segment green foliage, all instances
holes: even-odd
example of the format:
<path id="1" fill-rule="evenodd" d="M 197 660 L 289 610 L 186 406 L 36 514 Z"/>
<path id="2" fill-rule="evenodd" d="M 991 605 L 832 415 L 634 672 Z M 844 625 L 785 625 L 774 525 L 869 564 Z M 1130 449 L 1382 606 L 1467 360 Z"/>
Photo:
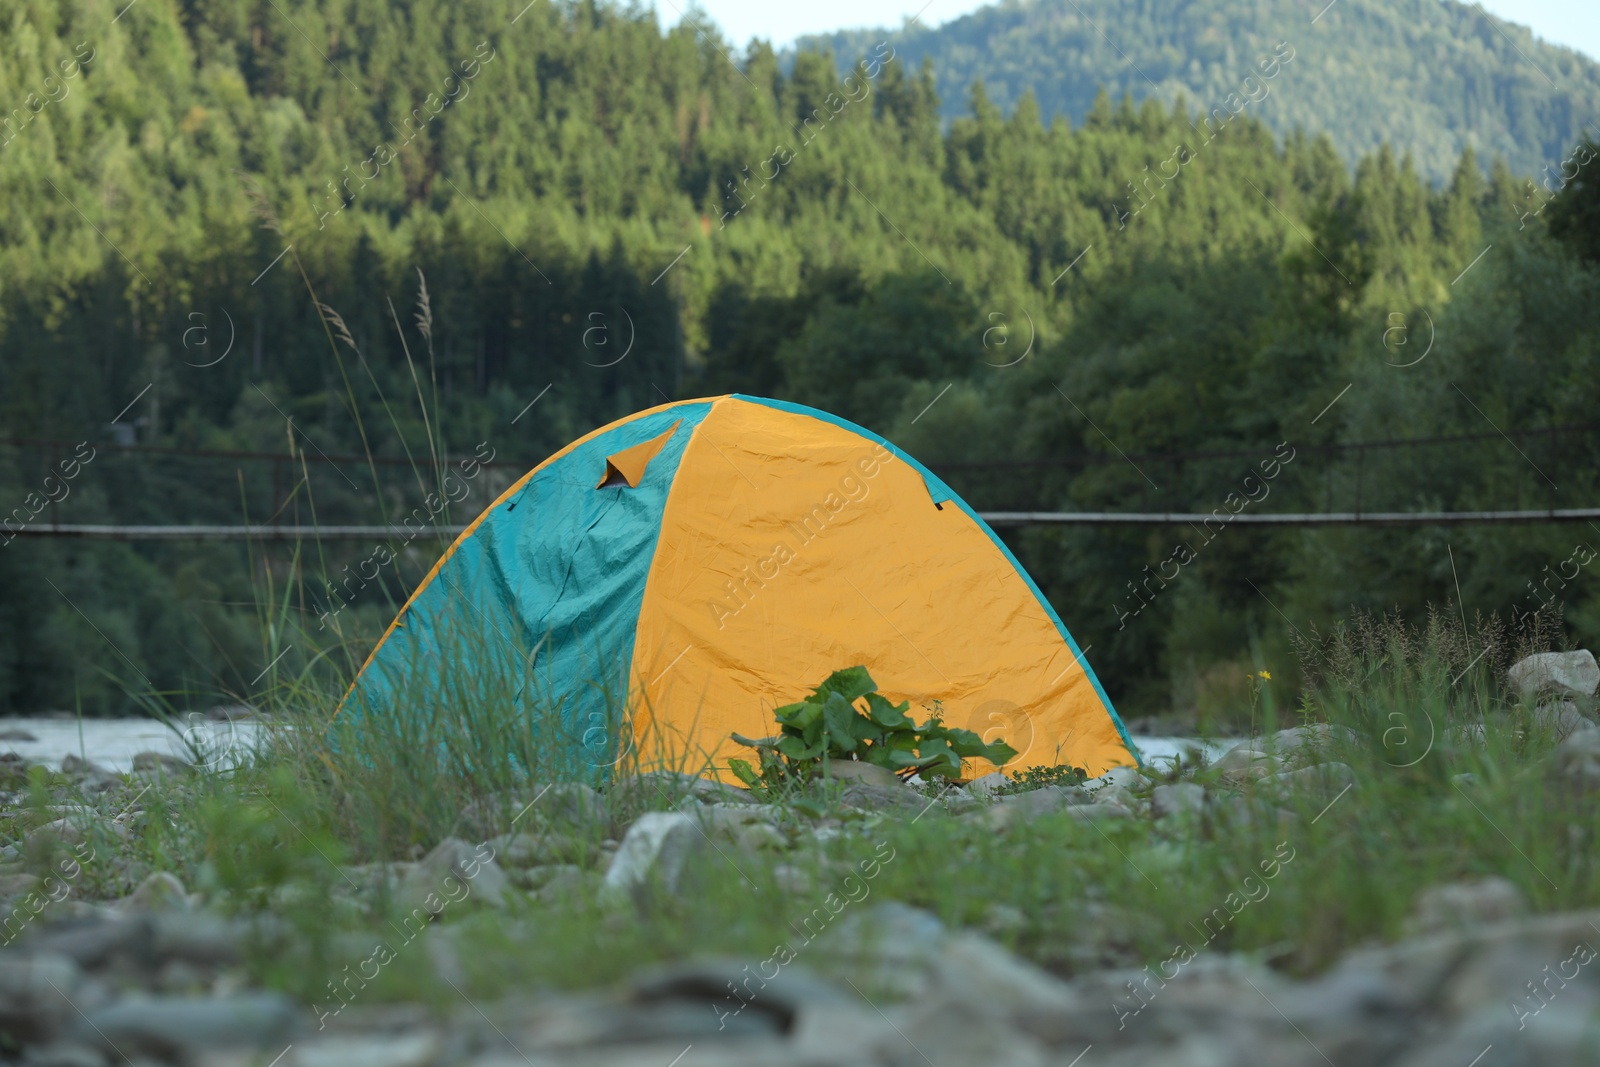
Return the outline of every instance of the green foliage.
<path id="1" fill-rule="evenodd" d="M 761 760 L 759 772 L 745 760 L 730 760 L 730 770 L 751 788 L 769 792 L 783 784 L 815 778 L 829 762 L 853 760 L 884 768 L 902 776 L 960 777 L 962 759 L 985 759 L 1000 766 L 1018 754 L 1001 739 L 987 744 L 973 731 L 944 726 L 936 713 L 920 726 L 908 715 L 909 701 L 895 705 L 876 691 L 876 685 L 864 665 L 836 671 L 802 701 L 775 709 L 775 716 L 782 732 L 770 742 L 751 742 L 735 735 L 735 740 L 758 747 Z"/>
<path id="2" fill-rule="evenodd" d="M 981 510 L 1214 512 L 1282 441 L 1298 451 L 1261 510 L 1476 510 L 1580 506 L 1600 489 L 1600 436 L 1521 432 L 1591 424 L 1599 406 L 1600 270 L 1583 264 L 1595 161 L 1551 202 L 1515 175 L 1571 154 L 1566 122 L 1590 116 L 1588 65 L 1525 40 L 1518 46 L 1576 95 L 1557 108 L 1510 44 L 1458 5 L 1344 0 L 1326 15 L 1344 28 L 1282 67 L 1268 96 L 1213 134 L 1196 118 L 1255 56 L 1278 6 L 1120 7 L 1102 27 L 1160 88 L 1139 106 L 1089 99 L 1133 70 L 1070 11 L 1000 5 L 933 33 L 1032 33 L 1039 48 L 976 48 L 989 70 L 976 94 L 966 52 L 921 67 L 922 30 L 900 35 L 867 94 L 818 126 L 795 127 L 841 86 L 832 63 L 797 59 L 792 73 L 762 44 L 740 55 L 698 21 L 663 32 L 648 10 L 607 4 L 537 4 L 508 29 L 504 12 L 431 0 L 284 0 L 274 5 L 143 2 L 118 19 L 91 7 L 32 4 L 0 17 L 0 114 L 11 115 L 86 40 L 95 57 L 0 150 L 0 438 L 93 443 L 99 452 L 59 503 L 40 504 L 55 445 L 0 446 L 0 521 L 158 524 L 466 522 L 540 458 L 599 425 L 664 400 L 737 390 L 822 406 L 883 433 Z M 280 677 L 311 668 L 348 677 L 447 543 L 391 540 L 374 578 L 374 545 L 117 544 L 13 539 L 0 527 L 0 598 L 29 622 L 0 628 L 0 710 L 136 713 L 125 685 L 168 694 L 176 709 L 269 698 Z M 1124 712 L 1216 710 L 1222 723 L 1247 714 L 1252 639 L 1271 664 L 1287 659 L 1284 618 L 1326 626 L 1355 607 L 1416 617 L 1457 595 L 1439 529 L 1271 529 L 1032 529 L 1004 534 Z M 1571 527 L 1488 526 L 1449 534 L 1467 605 L 1532 610 L 1528 587 L 1573 554 Z M 406 145 L 394 131 L 484 41 L 495 58 Z M 1600 582 L 1584 570 L 1561 591 L 1575 641 L 1600 641 Z M 478 450 L 498 457 L 436 516 L 424 504 L 435 482 Z M 1452 93 L 1471 103 L 1448 123 L 1391 103 Z M 1307 87 L 1376 68 L 1402 80 L 1333 93 Z M 1442 59 L 1379 59 L 1414 37 L 1447 43 Z M 1453 152 L 1463 128 L 1513 164 Z M 338 310 L 351 335 L 332 349 L 318 302 Z M 118 449 L 103 425 L 119 411 L 140 448 Z M 418 327 L 419 268 L 427 278 L 432 326 Z M 1424 447 L 1358 447 L 1397 438 L 1446 439 Z M 379 143 L 395 147 L 389 165 L 365 165 Z M 1171 574 L 1178 540 L 1197 560 Z"/>
<path id="3" fill-rule="evenodd" d="M 1034 1 L 988 6 L 936 27 L 924 22 L 901 31 L 862 29 L 800 39 L 800 49 L 827 49 L 846 64 L 889 36 L 908 70 L 931 60 L 946 120 L 961 120 L 969 87 L 979 82 L 1000 111 L 1030 109 L 1082 123 L 1109 118 L 1109 105 L 1096 115 L 1096 93 L 1148 95 L 1168 104 L 1184 98 L 1205 111 L 1259 91 L 1260 80 L 1242 87 L 1256 60 L 1285 36 L 1307 65 L 1270 85 L 1260 113 L 1281 136 L 1298 128 L 1329 133 L 1342 157 L 1352 162 L 1385 143 L 1403 146 L 1434 181 L 1448 177 L 1455 157 L 1468 146 L 1507 158 L 1518 170 L 1538 172 L 1600 111 L 1600 68 L 1590 56 L 1537 39 L 1528 28 L 1470 6 L 1433 0 L 1344 0 L 1307 32 L 1307 17 L 1293 0 L 1165 2 L 1114 5 L 1085 20 L 1070 4 Z M 1330 35 L 1307 35 L 1334 26 Z"/>
<path id="4" fill-rule="evenodd" d="M 464 902 L 442 913 L 465 974 L 437 987 L 392 902 L 368 890 L 374 871 L 347 862 L 403 858 L 439 839 L 473 798 L 472 785 L 451 774 L 406 779 L 399 753 L 372 767 L 364 762 L 417 738 L 379 738 L 357 759 L 328 751 L 315 729 L 287 733 L 236 775 L 205 775 L 143 793 L 149 815 L 132 839 L 109 833 L 83 865 L 82 885 L 121 858 L 180 874 L 186 885 L 249 916 L 263 906 L 278 917 L 257 926 L 265 941 L 246 961 L 256 978 L 332 1008 L 327 989 L 380 941 L 405 954 L 356 1003 L 438 994 L 442 1006 L 544 984 L 560 988 L 614 985 L 645 964 L 721 956 L 768 959 L 778 944 L 797 952 L 839 922 L 873 922 L 872 909 L 891 901 L 928 909 L 952 931 L 982 929 L 1037 965 L 1061 976 L 1170 958 L 1175 945 L 1259 955 L 1281 970 L 1319 972 L 1357 945 L 1400 937 L 1422 890 L 1492 874 L 1517 884 L 1535 915 L 1600 905 L 1600 869 L 1591 861 L 1600 835 L 1600 809 L 1547 761 L 1557 740 L 1548 724 L 1516 723 L 1486 663 L 1540 649 L 1539 631 L 1466 626 L 1446 612 L 1423 626 L 1356 618 L 1306 652 L 1319 713 L 1367 733 L 1324 754 L 1349 765 L 1358 785 L 1334 803 L 1314 789 L 1264 799 L 1190 771 L 1214 796 L 1194 820 L 1127 819 L 1091 825 L 1062 812 L 1012 822 L 1002 830 L 931 807 L 922 817 L 874 818 L 870 831 L 837 833 L 802 849 L 745 851 L 701 865 L 695 892 L 665 894 L 646 908 L 609 906 L 594 889 L 601 874 L 584 858 L 591 879 L 568 892 L 514 893 L 505 910 Z M 372 821 L 407 790 L 431 793 L 450 814 L 411 825 L 407 839 L 380 839 Z M 140 792 L 130 781 L 112 792 L 72 799 L 118 811 Z M 843 672 L 837 692 L 872 692 L 856 672 Z M 560 833 L 610 835 L 611 826 L 562 823 Z M 850 953 L 820 953 L 817 967 L 850 966 Z M 1483 723 L 1481 741 L 1449 726 Z M 41 822 L 58 814 L 30 805 L 28 817 Z M 1038 781 L 1062 771 L 1054 767 L 1016 778 Z M 118 897 L 133 887 L 126 880 L 101 895 Z M 1442 680 L 1431 706 L 1416 703 Z M 1227 903 L 1249 892 L 1249 908 Z M 815 887 L 796 893 L 797 876 Z"/>
<path id="5" fill-rule="evenodd" d="M 1027 792 L 1049 786 L 1072 786 L 1081 784 L 1089 778 L 1086 769 L 1064 764 L 1052 766 L 1035 766 L 1008 773 L 1008 781 L 995 791 L 996 795 L 1006 795 Z"/>
<path id="6" fill-rule="evenodd" d="M 1591 267 L 1600 267 L 1600 138 L 1587 138 L 1560 166 L 1561 189 L 1550 207 L 1549 228 L 1552 235 L 1569 246 L 1577 258 Z M 1567 167 L 1573 168 L 1573 174 L 1568 174 Z"/>

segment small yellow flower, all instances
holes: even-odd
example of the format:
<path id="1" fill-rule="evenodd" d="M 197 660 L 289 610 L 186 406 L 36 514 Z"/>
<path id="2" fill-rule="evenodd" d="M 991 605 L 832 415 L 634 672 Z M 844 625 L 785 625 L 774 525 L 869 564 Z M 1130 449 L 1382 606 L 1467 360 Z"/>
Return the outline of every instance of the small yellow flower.
<path id="1" fill-rule="evenodd" d="M 1265 680 L 1271 680 L 1272 677 L 1271 672 L 1264 670 L 1258 672 L 1259 677 Z"/>

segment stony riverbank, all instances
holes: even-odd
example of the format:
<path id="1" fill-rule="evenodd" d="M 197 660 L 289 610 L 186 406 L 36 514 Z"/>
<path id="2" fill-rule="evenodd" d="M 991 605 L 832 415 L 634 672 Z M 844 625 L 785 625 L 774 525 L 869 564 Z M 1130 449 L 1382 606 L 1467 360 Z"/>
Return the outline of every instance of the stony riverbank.
<path id="1" fill-rule="evenodd" d="M 1600 755 L 1588 658 L 1581 677 L 1535 679 L 1526 704 L 1442 726 L 1419 761 L 1373 732 L 1314 723 L 1240 744 L 1216 760 L 1024 789 L 999 775 L 936 790 L 861 771 L 779 804 L 716 782 L 665 772 L 622 777 L 603 792 L 573 783 L 535 784 L 462 807 L 447 835 L 401 859 L 353 858 L 265 798 L 284 820 L 231 822 L 264 785 L 218 792 L 217 776 L 150 752 L 119 774 L 76 760 L 52 771 L 0 756 L 0 926 L 0 1063 L 236 1065 L 787 1064 L 1391 1064 L 1401 1067 L 1594 1062 L 1598 1053 L 1600 911 L 1577 906 L 1592 886 Z M 1536 809 L 1520 831 L 1505 806 L 1532 797 Z M 1409 832 L 1430 854 L 1384 843 Z M 1411 868 L 1456 872 L 1429 883 Z M 1376 894 L 1361 911 L 1349 895 Z"/>

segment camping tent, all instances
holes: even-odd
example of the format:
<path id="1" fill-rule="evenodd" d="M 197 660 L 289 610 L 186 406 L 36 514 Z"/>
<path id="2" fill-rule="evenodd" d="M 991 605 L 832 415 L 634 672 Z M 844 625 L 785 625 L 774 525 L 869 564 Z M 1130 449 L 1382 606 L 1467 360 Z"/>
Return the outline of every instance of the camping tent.
<path id="1" fill-rule="evenodd" d="M 504 693 L 590 751 L 592 766 L 612 765 L 631 751 L 649 761 L 655 751 L 710 758 L 725 775 L 728 757 L 752 755 L 729 736 L 774 734 L 773 708 L 798 700 L 834 670 L 862 663 L 891 701 L 910 700 L 919 721 L 936 710 L 947 724 L 1004 740 L 1020 753 L 1006 769 L 1069 763 L 1098 774 L 1138 758 L 1101 685 L 1054 610 L 994 532 L 936 476 L 873 433 L 821 411 L 781 401 L 730 395 L 663 405 L 624 418 L 581 438 L 527 473 L 476 518 L 420 584 L 369 658 L 345 702 L 345 712 L 378 722 L 416 706 L 419 679 L 449 693 L 447 678 L 510 678 Z"/>

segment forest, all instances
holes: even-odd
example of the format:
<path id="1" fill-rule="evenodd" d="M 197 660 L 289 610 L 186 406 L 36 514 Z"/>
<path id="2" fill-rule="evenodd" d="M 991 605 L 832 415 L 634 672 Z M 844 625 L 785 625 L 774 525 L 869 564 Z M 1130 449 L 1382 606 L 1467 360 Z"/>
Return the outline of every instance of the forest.
<path id="1" fill-rule="evenodd" d="M 1600 123 L 1600 68 L 1590 57 L 1539 38 L 1529 29 L 1457 0 L 1247 0 L 1139 0 L 1093 6 L 1072 0 L 1013 0 L 984 7 L 941 25 L 931 25 L 938 9 L 904 27 L 897 39 L 908 65 L 931 59 L 947 120 L 961 114 L 969 85 L 978 80 L 1007 113 L 1031 90 L 1043 115 L 1083 119 L 1101 88 L 1174 103 L 1180 96 L 1213 100 L 1236 88 L 1240 63 L 1284 37 L 1305 55 L 1291 81 L 1309 80 L 1316 88 L 1274 92 L 1254 109 L 1280 137 L 1300 128 L 1326 133 L 1349 164 L 1387 144 L 1411 153 L 1420 172 L 1435 182 L 1448 178 L 1460 153 L 1470 146 L 1484 161 L 1501 154 L 1515 171 L 1539 174 L 1565 156 L 1572 139 Z M 881 38 L 884 31 L 864 29 L 801 38 L 798 49 L 830 51 L 847 64 Z"/>
<path id="2" fill-rule="evenodd" d="M 1403 141 L 1349 157 L 1322 129 L 1272 131 L 1254 101 L 1311 102 L 1328 91 L 1303 43 L 1286 37 L 1234 56 L 1215 94 L 1166 100 L 1100 91 L 1080 120 L 1044 112 L 1028 92 L 1003 108 L 974 84 L 949 122 L 934 62 L 912 65 L 893 32 L 850 55 L 735 47 L 697 16 L 666 32 L 647 8 L 609 4 L 241 0 L 13 1 L 0 14 L 0 595 L 0 710 L 131 713 L 146 689 L 193 707 L 249 698 L 280 671 L 358 663 L 443 546 L 427 535 L 385 544 L 100 543 L 17 536 L 21 526 L 59 523 L 465 523 L 529 466 L 602 423 L 670 399 L 742 391 L 820 406 L 881 433 L 932 467 L 979 510 L 1160 511 L 1444 511 L 1590 507 L 1600 458 L 1600 166 L 1593 141 L 1566 139 L 1537 167 L 1462 151 L 1438 181 Z M 1246 672 L 1266 668 L 1292 686 L 1294 639 L 1313 640 L 1352 611 L 1560 616 L 1572 643 L 1600 641 L 1591 524 L 1385 528 L 1022 527 L 1004 534 L 1075 635 L 1124 715 L 1215 715 L 1239 704 Z M 462 492 L 431 493 L 447 468 Z"/>

